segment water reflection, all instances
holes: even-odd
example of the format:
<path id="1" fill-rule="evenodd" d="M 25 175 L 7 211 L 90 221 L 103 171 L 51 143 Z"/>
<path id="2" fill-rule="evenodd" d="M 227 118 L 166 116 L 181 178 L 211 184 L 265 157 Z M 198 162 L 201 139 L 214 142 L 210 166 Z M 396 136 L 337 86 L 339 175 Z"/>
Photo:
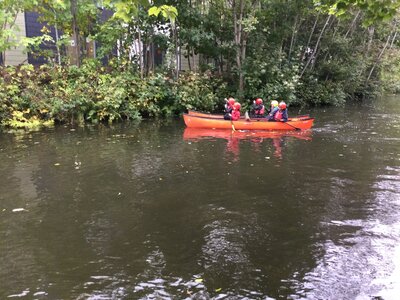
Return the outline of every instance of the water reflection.
<path id="1" fill-rule="evenodd" d="M 272 140 L 272 144 L 275 150 L 273 155 L 278 159 L 282 159 L 283 155 L 282 152 L 282 148 L 284 148 L 285 140 L 287 137 L 310 141 L 312 140 L 312 130 L 302 131 L 250 131 L 240 130 L 236 131 L 213 129 L 191 128 L 185 128 L 183 136 L 184 140 L 195 140 L 210 139 L 223 139 L 227 140 L 226 149 L 227 152 L 233 154 L 233 160 L 236 161 L 239 159 L 240 149 L 240 141 L 243 140 L 251 141 L 252 151 L 260 153 L 261 149 L 260 145 L 267 140 Z"/>

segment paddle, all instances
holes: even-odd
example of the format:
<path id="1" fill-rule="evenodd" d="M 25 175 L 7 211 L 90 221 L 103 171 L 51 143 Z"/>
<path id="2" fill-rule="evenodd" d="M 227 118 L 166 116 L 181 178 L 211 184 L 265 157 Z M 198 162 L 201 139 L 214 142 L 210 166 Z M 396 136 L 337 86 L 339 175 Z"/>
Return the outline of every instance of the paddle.
<path id="1" fill-rule="evenodd" d="M 301 131 L 301 129 L 290 124 L 286 122 L 284 122 L 285 124 L 291 126 L 292 127 L 297 131 Z"/>
<path id="2" fill-rule="evenodd" d="M 236 131 L 233 123 L 232 118 L 231 121 L 232 131 Z"/>

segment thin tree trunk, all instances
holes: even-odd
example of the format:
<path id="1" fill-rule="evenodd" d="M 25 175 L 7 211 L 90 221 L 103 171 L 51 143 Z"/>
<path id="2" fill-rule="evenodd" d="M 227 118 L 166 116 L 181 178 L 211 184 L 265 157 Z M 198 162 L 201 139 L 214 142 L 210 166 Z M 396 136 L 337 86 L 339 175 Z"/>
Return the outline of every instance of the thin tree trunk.
<path id="1" fill-rule="evenodd" d="M 295 37 L 297 32 L 297 24 L 299 19 L 299 15 L 297 15 L 294 23 L 293 28 L 291 40 L 289 49 L 288 58 L 289 62 L 291 59 L 291 53 L 294 46 Z"/>
<path id="2" fill-rule="evenodd" d="M 394 43 L 396 39 L 397 33 L 398 33 L 397 30 L 393 36 L 391 43 L 390 48 L 392 48 Z"/>
<path id="3" fill-rule="evenodd" d="M 365 57 L 367 57 L 369 53 L 371 47 L 374 34 L 375 30 L 375 27 L 369 27 L 368 30 L 368 39 L 367 48 L 365 53 Z"/>
<path id="4" fill-rule="evenodd" d="M 195 54 L 194 47 L 192 50 L 193 64 L 193 68 L 194 72 L 197 72 L 196 56 Z"/>
<path id="5" fill-rule="evenodd" d="M 244 84 L 244 77 L 242 67 L 242 53 L 246 53 L 242 51 L 244 50 L 243 49 L 242 30 L 242 22 L 244 7 L 244 0 L 239 0 L 240 9 L 239 11 L 239 15 L 238 15 L 236 3 L 235 1 L 233 2 L 234 8 L 234 32 L 235 38 L 236 58 L 236 62 L 239 74 L 239 94 L 243 94 Z"/>
<path id="6" fill-rule="evenodd" d="M 172 33 L 173 31 L 173 36 L 175 47 L 175 54 L 176 66 L 175 73 L 176 71 L 175 78 L 176 79 L 180 78 L 179 77 L 180 65 L 180 50 L 178 46 L 178 42 L 177 31 L 176 25 L 175 24 Z"/>
<path id="7" fill-rule="evenodd" d="M 302 77 L 308 66 L 312 60 L 314 57 L 315 59 L 315 53 L 316 55 L 319 45 L 320 41 L 325 30 L 325 29 L 329 23 L 330 19 L 332 15 L 329 15 L 320 34 L 319 35 L 315 46 L 307 62 L 300 75 L 300 79 Z"/>
<path id="8" fill-rule="evenodd" d="M 189 71 L 192 71 L 191 64 L 190 55 L 191 57 L 189 46 L 187 46 L 186 50 L 187 48 L 187 55 L 188 55 L 187 59 L 188 61 Z"/>
<path id="9" fill-rule="evenodd" d="M 367 78 L 366 82 L 368 82 L 370 79 L 375 68 L 379 62 L 381 58 L 389 43 L 391 36 L 391 32 L 388 37 L 384 46 L 384 47 L 379 54 L 378 58 L 377 59 L 371 69 Z"/>
<path id="10" fill-rule="evenodd" d="M 360 15 L 360 11 L 358 11 L 351 24 L 346 33 L 344 38 L 348 38 L 347 37 L 352 30 L 356 22 L 359 15 Z"/>
<path id="11" fill-rule="evenodd" d="M 312 37 L 314 34 L 314 32 L 316 28 L 319 17 L 319 13 L 318 13 L 315 21 L 311 32 L 306 46 L 302 58 L 304 60 L 310 44 L 311 42 Z"/>
<path id="12" fill-rule="evenodd" d="M 138 28 L 138 50 L 139 56 L 140 74 L 140 78 L 143 79 L 144 73 L 144 62 L 143 51 L 143 47 L 141 33 L 139 26 Z"/>
<path id="13" fill-rule="evenodd" d="M 75 57 L 75 62 L 78 67 L 80 66 L 80 47 L 79 34 L 79 30 L 77 24 L 77 0 L 70 0 L 71 2 L 72 25 L 73 39 L 74 39 L 75 45 L 73 53 Z"/>
<path id="14" fill-rule="evenodd" d="M 239 83 L 239 91 L 240 95 L 243 95 L 244 87 L 244 77 L 243 70 L 240 70 Z M 243 38 L 243 42 L 241 52 L 241 61 L 242 63 L 245 59 L 246 55 L 247 37 L 245 38 Z"/>
<path id="15" fill-rule="evenodd" d="M 59 65 L 61 65 L 61 57 L 60 48 L 58 44 L 59 39 L 59 35 L 57 23 L 56 21 L 54 27 L 55 28 L 56 44 L 57 60 Z"/>

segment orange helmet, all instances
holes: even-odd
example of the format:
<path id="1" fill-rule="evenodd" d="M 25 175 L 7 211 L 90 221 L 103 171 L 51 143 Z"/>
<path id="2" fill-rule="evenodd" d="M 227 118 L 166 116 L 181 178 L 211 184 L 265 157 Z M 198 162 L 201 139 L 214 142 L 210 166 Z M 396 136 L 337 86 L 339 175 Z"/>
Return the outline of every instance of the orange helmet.
<path id="1" fill-rule="evenodd" d="M 283 110 L 287 108 L 287 107 L 286 103 L 282 101 L 282 102 L 279 103 L 279 108 Z"/>
<path id="2" fill-rule="evenodd" d="M 235 99 L 231 97 L 228 99 L 228 102 L 232 107 L 235 103 Z"/>
<path id="3" fill-rule="evenodd" d="M 263 100 L 261 98 L 257 98 L 255 102 L 258 106 L 259 105 L 263 103 Z"/>
<path id="4" fill-rule="evenodd" d="M 237 102 L 235 103 L 234 104 L 234 109 L 236 110 L 240 110 L 241 108 L 241 104 Z"/>

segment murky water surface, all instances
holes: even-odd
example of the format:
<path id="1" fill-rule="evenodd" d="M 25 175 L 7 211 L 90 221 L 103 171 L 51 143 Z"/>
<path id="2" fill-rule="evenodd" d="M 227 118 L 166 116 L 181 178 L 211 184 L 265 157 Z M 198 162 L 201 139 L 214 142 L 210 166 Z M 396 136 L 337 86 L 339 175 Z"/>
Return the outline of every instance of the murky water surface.
<path id="1" fill-rule="evenodd" d="M 386 98 L 374 104 L 310 110 L 316 121 L 313 131 L 302 133 L 254 133 L 198 130 L 186 130 L 181 119 L 160 122 L 148 120 L 137 125 L 132 124 L 78 128 L 60 127 L 30 133 L 4 132 L 0 134 L 0 299 L 313 299 L 400 299 L 400 98 Z"/>

